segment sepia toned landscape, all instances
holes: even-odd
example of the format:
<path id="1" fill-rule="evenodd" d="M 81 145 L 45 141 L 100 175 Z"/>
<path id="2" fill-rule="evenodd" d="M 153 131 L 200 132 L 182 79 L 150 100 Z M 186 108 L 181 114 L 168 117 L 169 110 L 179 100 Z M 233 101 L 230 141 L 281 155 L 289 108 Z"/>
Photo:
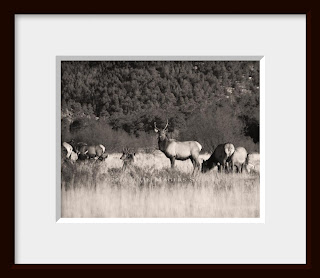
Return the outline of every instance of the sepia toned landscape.
<path id="1" fill-rule="evenodd" d="M 61 217 L 95 218 L 100 217 L 111 218 L 260 218 L 259 92 L 259 62 L 249 61 L 131 61 L 98 62 L 82 61 L 62 61 L 61 67 Z"/>

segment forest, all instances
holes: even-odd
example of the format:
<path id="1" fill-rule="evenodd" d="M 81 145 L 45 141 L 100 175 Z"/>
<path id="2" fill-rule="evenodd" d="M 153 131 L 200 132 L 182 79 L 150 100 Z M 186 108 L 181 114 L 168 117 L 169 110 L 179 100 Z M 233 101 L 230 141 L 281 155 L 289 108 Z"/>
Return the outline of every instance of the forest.
<path id="1" fill-rule="evenodd" d="M 124 146 L 147 152 L 154 150 L 157 146 L 156 135 L 154 131 L 154 121 L 160 129 L 169 120 L 168 130 L 170 138 L 178 140 L 196 140 L 202 145 L 205 152 L 211 152 L 220 143 L 231 142 L 236 146 L 243 146 L 249 151 L 259 151 L 259 112 L 260 100 L 259 61 L 62 61 L 61 66 L 61 141 L 67 141 L 73 139 L 91 144 L 104 144 L 108 153 L 120 151 Z"/>

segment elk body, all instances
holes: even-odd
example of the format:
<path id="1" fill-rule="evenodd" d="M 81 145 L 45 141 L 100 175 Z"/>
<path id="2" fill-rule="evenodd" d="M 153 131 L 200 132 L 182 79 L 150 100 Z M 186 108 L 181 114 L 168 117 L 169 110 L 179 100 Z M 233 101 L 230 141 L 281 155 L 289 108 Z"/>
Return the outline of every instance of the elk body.
<path id="1" fill-rule="evenodd" d="M 236 171 L 239 173 L 240 172 L 242 173 L 247 157 L 248 154 L 245 148 L 241 147 L 237 147 L 233 153 L 228 159 L 227 162 L 229 162 L 231 169 L 232 173 L 234 169 L 234 167 L 236 167 Z"/>
<path id="2" fill-rule="evenodd" d="M 76 152 L 76 143 L 74 139 L 72 139 L 66 143 L 70 144 L 68 145 L 71 145 L 73 151 Z"/>
<path id="3" fill-rule="evenodd" d="M 234 153 L 235 149 L 233 144 L 229 143 L 224 143 L 226 144 L 221 144 L 217 146 L 213 153 L 208 160 L 202 162 L 202 172 L 206 172 L 210 170 L 216 166 L 218 166 L 218 170 L 220 173 L 222 169 L 226 169 L 227 161 L 230 156 Z"/>
<path id="4" fill-rule="evenodd" d="M 76 143 L 74 139 L 72 139 L 68 142 L 64 142 L 63 144 L 67 144 L 67 145 L 71 146 L 72 149 L 71 150 L 75 152 L 75 153 L 79 155 L 80 151 L 80 148 L 83 146 L 87 146 L 87 144 L 83 142 L 80 142 Z"/>
<path id="5" fill-rule="evenodd" d="M 87 146 L 83 146 L 79 149 L 79 153 L 78 156 L 80 160 L 85 160 L 89 158 L 88 154 L 86 153 L 88 153 Z"/>
<path id="6" fill-rule="evenodd" d="M 79 142 L 75 144 L 75 150 L 79 155 L 81 147 L 86 146 L 87 146 L 87 143 L 81 142 Z"/>
<path id="7" fill-rule="evenodd" d="M 65 142 L 63 142 L 62 145 L 65 149 L 67 152 L 66 158 L 69 158 L 73 150 L 73 148 L 69 143 Z"/>
<path id="8" fill-rule="evenodd" d="M 102 144 L 96 145 L 92 145 L 88 146 L 87 143 L 81 142 L 76 143 L 74 139 L 70 140 L 72 141 L 67 142 L 63 142 L 62 146 L 66 149 L 67 153 L 66 157 L 70 159 L 73 163 L 74 162 L 79 159 L 80 160 L 85 160 L 91 158 L 98 159 L 102 161 L 104 161 L 108 156 L 109 155 L 105 152 L 105 148 Z"/>
<path id="9" fill-rule="evenodd" d="M 70 159 L 71 163 L 75 163 L 78 159 L 78 154 L 76 152 L 72 151 L 70 157 Z"/>
<path id="10" fill-rule="evenodd" d="M 90 146 L 84 145 L 80 147 L 79 152 L 79 158 L 80 160 L 91 159 L 89 158 L 94 159 L 105 160 L 108 156 L 105 152 L 105 147 L 102 145 L 94 145 Z"/>
<path id="11" fill-rule="evenodd" d="M 260 154 L 258 153 L 251 153 L 247 155 L 245 166 L 248 173 L 252 172 L 250 171 L 259 172 L 260 170 Z"/>
<path id="12" fill-rule="evenodd" d="M 154 122 L 154 129 L 157 134 L 158 132 L 158 142 L 159 150 L 163 152 L 167 158 L 169 158 L 171 163 L 171 167 L 174 168 L 175 166 L 175 160 L 182 160 L 182 161 L 190 159 L 194 167 L 194 171 L 196 168 L 200 169 L 199 153 L 203 147 L 196 141 L 186 141 L 180 142 L 173 139 L 168 139 L 167 134 L 168 120 L 165 128 L 161 130 L 156 127 L 156 122 Z"/>
<path id="13" fill-rule="evenodd" d="M 101 157 L 105 150 L 105 147 L 102 145 L 97 145 L 93 146 L 89 146 L 87 147 L 88 153 L 89 158 L 94 158 L 98 157 L 97 158 Z"/>
<path id="14" fill-rule="evenodd" d="M 124 170 L 129 166 L 130 166 L 134 163 L 135 159 L 135 154 L 134 152 L 129 150 L 128 148 L 124 148 L 123 150 L 122 157 L 121 155 L 120 159 L 123 160 L 123 165 L 122 170 Z"/>

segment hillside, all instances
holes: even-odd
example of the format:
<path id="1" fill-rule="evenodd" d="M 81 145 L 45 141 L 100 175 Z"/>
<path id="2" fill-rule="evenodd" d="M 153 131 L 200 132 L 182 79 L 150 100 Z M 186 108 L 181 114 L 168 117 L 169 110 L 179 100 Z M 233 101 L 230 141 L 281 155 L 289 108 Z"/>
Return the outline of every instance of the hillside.
<path id="1" fill-rule="evenodd" d="M 210 151 L 219 143 L 229 141 L 245 146 L 250 150 L 258 150 L 259 136 L 259 62 L 249 61 L 234 61 L 230 62 L 218 61 L 154 61 L 125 62 L 113 61 L 98 62 L 82 61 L 64 61 L 62 65 L 61 83 L 62 111 L 62 140 L 73 138 L 90 143 L 104 143 L 112 149 L 118 149 L 121 144 L 139 148 L 155 146 L 153 124 L 156 120 L 158 126 L 162 127 L 168 118 L 171 137 L 182 140 L 197 140 L 203 145 L 205 150 Z"/>

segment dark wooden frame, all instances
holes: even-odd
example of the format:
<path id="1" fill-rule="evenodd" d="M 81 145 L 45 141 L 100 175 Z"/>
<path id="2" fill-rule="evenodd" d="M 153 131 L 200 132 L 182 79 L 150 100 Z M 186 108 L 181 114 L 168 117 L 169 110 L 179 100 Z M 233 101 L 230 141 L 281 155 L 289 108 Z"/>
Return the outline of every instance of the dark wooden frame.
<path id="1" fill-rule="evenodd" d="M 6 78 L 5 82 L 6 86 L 4 93 L 7 105 L 3 105 L 2 114 L 2 118 L 7 119 L 4 124 L 7 136 L 5 140 L 6 148 L 4 148 L 6 181 L 3 185 L 3 195 L 6 206 L 3 210 L 5 213 L 5 225 L 7 232 L 2 239 L 5 245 L 6 261 L 2 261 L 5 266 L 5 270 L 11 272 L 16 270 L 45 269 L 59 269 L 63 270 L 70 269 L 85 270 L 83 269 L 128 270 L 135 270 L 142 269 L 146 270 L 165 269 L 171 270 L 175 269 L 196 270 L 238 270 L 253 269 L 258 270 L 265 269 L 310 270 L 315 270 L 319 260 L 318 250 L 319 246 L 315 225 L 311 226 L 312 210 L 314 220 L 315 207 L 317 203 L 315 199 L 319 197 L 317 183 L 312 189 L 311 182 L 311 116 L 315 109 L 311 109 L 311 96 L 312 76 L 314 84 L 316 71 L 315 64 L 310 62 L 319 57 L 316 52 L 318 44 L 316 41 L 317 34 L 313 31 L 313 36 L 311 39 L 311 25 L 314 26 L 314 13 L 311 12 L 311 8 L 292 7 L 289 11 L 285 7 L 277 9 L 254 8 L 254 5 L 247 8 L 242 7 L 237 10 L 230 10 L 216 6 L 210 9 L 196 7 L 191 7 L 185 6 L 186 3 L 176 6 L 163 5 L 163 8 L 149 9 L 146 6 L 142 7 L 134 3 L 131 7 L 123 8 L 114 7 L 110 6 L 106 9 L 98 11 L 94 8 L 87 7 L 83 8 L 76 8 L 77 4 L 60 4 L 61 8 L 45 9 L 38 8 L 35 3 L 31 5 L 28 1 L 21 5 L 13 8 L 6 8 L 3 17 L 5 21 L 6 31 L 4 42 L 6 41 L 6 48 L 4 52 Z M 15 98 L 14 93 L 14 66 L 15 60 L 14 51 L 15 47 L 14 34 L 14 18 L 15 14 L 30 14 L 45 13 L 71 14 L 75 13 L 84 14 L 91 13 L 95 14 L 108 13 L 112 14 L 116 13 L 164 13 L 171 14 L 175 13 L 202 14 L 254 13 L 263 14 L 270 13 L 283 14 L 306 14 L 307 22 L 306 26 L 307 36 L 307 72 L 306 76 L 307 84 L 307 131 L 306 135 L 307 143 L 307 163 L 306 167 L 307 171 L 307 241 L 307 263 L 299 265 L 289 264 L 249 265 L 141 265 L 42 265 L 38 264 L 26 265 L 18 265 L 14 263 L 14 184 L 15 180 L 14 173 L 14 155 L 15 151 L 14 144 L 15 133 L 14 128 L 15 113 L 14 102 Z M 314 48 L 313 57 L 311 61 L 311 49 Z M 313 104 L 318 103 L 315 99 L 313 94 Z M 311 197 L 311 190 L 313 190 L 313 194 Z M 279 3 L 273 6 L 277 7 Z"/>

